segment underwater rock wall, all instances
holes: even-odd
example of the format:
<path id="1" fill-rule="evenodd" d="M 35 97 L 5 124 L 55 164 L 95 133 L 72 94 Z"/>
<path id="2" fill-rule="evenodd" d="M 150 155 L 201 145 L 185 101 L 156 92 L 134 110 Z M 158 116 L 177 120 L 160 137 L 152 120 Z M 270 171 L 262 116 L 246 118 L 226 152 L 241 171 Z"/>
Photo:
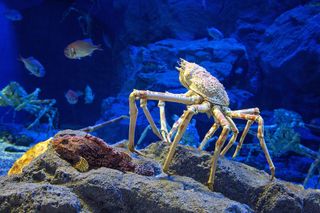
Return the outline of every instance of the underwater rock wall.
<path id="1" fill-rule="evenodd" d="M 259 56 L 259 62 L 261 66 L 264 77 L 262 85 L 262 95 L 269 101 L 260 101 L 265 107 L 273 107 L 279 105 L 288 105 L 291 109 L 303 114 L 308 118 L 319 115 L 320 111 L 319 107 L 320 99 L 319 81 L 320 77 L 320 28 L 319 24 L 320 20 L 320 6 L 309 5 L 307 6 L 301 6 L 286 12 L 277 18 L 272 25 L 268 27 L 263 37 L 262 41 L 258 44 L 257 49 Z M 286 91 L 283 90 L 286 86 Z"/>

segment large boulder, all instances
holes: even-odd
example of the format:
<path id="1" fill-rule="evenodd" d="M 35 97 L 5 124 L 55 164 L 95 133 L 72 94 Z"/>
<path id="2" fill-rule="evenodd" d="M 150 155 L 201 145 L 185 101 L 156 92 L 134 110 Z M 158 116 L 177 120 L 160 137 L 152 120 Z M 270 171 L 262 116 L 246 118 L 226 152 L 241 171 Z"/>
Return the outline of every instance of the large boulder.
<path id="1" fill-rule="evenodd" d="M 62 159 L 55 153 L 53 149 L 49 149 L 37 158 L 24 169 L 22 174 L 0 178 L 0 212 L 6 212 L 10 211 L 15 212 L 23 211 L 42 212 L 140 212 L 253 212 L 248 206 L 231 200 L 216 192 L 212 192 L 200 183 L 190 178 L 181 176 L 176 176 L 171 178 L 150 176 L 144 176 L 133 173 L 124 173 L 120 171 L 103 167 L 83 173 L 79 172 L 66 161 Z"/>
<path id="2" fill-rule="evenodd" d="M 264 76 L 261 96 L 263 96 L 262 103 L 267 107 L 276 107 L 287 105 L 297 112 L 302 113 L 308 118 L 319 114 L 320 94 L 319 86 L 320 74 L 320 28 L 319 24 L 320 20 L 320 7 L 315 3 L 298 7 L 288 11 L 278 17 L 270 27 L 266 30 L 264 38 L 257 47 L 259 54 L 259 60 Z"/>
<path id="3" fill-rule="evenodd" d="M 232 161 L 225 158 L 219 158 L 215 182 L 215 190 L 236 201 L 247 204 L 258 212 L 310 212 L 310 213 L 318 211 L 320 208 L 319 198 L 320 194 L 320 190 L 304 190 L 302 186 L 279 180 L 270 181 L 270 177 L 267 173 L 238 162 Z M 206 185 L 209 175 L 212 155 L 207 152 L 199 151 L 189 147 L 178 145 L 175 156 L 170 167 L 171 172 L 177 175 L 186 176 L 190 177 Z M 163 163 L 169 148 L 165 143 L 159 142 L 152 144 L 142 151 L 149 157 L 157 160 Z"/>

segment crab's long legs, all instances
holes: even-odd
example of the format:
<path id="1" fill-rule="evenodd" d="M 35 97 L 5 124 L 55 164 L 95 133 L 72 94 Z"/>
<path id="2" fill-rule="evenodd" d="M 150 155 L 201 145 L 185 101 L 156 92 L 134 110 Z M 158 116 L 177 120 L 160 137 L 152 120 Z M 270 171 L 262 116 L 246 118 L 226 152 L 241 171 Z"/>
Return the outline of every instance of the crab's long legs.
<path id="1" fill-rule="evenodd" d="M 166 120 L 165 111 L 165 102 L 160 100 L 158 103 L 158 105 L 160 113 L 160 121 L 161 127 L 160 131 L 163 138 L 165 140 L 169 143 L 171 142 L 170 138 L 168 136 L 167 124 Z"/>
<path id="2" fill-rule="evenodd" d="M 264 123 L 263 118 L 259 115 L 243 114 L 245 113 L 235 112 L 232 111 L 228 114 L 233 118 L 237 118 L 241 119 L 254 121 L 258 123 L 258 129 L 257 136 L 259 140 L 261 146 L 267 160 L 271 173 L 271 181 L 274 177 L 275 173 L 275 167 L 273 163 L 266 145 L 264 138 Z"/>
<path id="3" fill-rule="evenodd" d="M 203 150 L 203 149 L 209 140 L 213 135 L 219 127 L 220 125 L 218 123 L 214 123 L 213 125 L 206 134 L 201 143 L 199 147 L 198 146 L 198 150 Z"/>
<path id="4" fill-rule="evenodd" d="M 215 145 L 215 147 L 214 154 L 212 158 L 212 162 L 211 166 L 209 179 L 208 182 L 208 187 L 212 190 L 213 190 L 213 186 L 215 175 L 217 164 L 218 158 L 220 155 L 221 149 L 223 146 L 226 140 L 228 134 L 230 130 L 230 125 L 229 123 L 219 108 L 220 107 L 214 107 L 213 111 L 213 115 L 218 121 L 222 127 L 222 132 L 217 141 Z"/>
<path id="5" fill-rule="evenodd" d="M 243 144 L 243 142 L 251 126 L 254 122 L 253 120 L 248 120 L 245 127 L 240 139 L 240 140 L 232 157 L 235 158 L 240 150 Z M 227 149 L 226 151 L 228 151 Z"/>
<path id="6" fill-rule="evenodd" d="M 168 132 L 168 137 L 171 141 L 171 139 L 176 132 L 178 128 L 182 122 L 182 116 L 180 117 L 179 118 L 177 121 L 176 120 L 172 127 L 169 133 Z"/>
<path id="7" fill-rule="evenodd" d="M 203 99 L 199 96 L 186 97 L 184 94 L 178 94 L 164 93 L 148 91 L 139 90 L 135 90 L 130 94 L 129 99 L 130 116 L 129 135 L 129 140 L 128 149 L 132 152 L 138 153 L 139 154 L 143 154 L 135 150 L 134 143 L 134 137 L 135 131 L 138 112 L 137 106 L 135 102 L 137 100 L 136 99 L 157 100 L 187 104 L 188 105 L 200 103 Z"/>
<path id="8" fill-rule="evenodd" d="M 251 126 L 254 121 L 250 120 L 248 120 L 245 127 L 240 139 L 240 140 L 233 155 L 233 157 L 234 159 L 241 148 L 244 140 Z M 248 109 L 244 109 L 232 111 L 234 113 L 251 114 L 258 115 L 260 114 L 260 110 L 257 108 L 250 108 Z M 231 148 L 232 144 L 229 146 L 228 147 L 229 143 L 226 148 L 222 151 L 224 154 Z"/>
<path id="9" fill-rule="evenodd" d="M 161 135 L 160 132 L 156 126 L 154 121 L 148 108 L 147 107 L 147 100 L 145 99 L 140 99 L 140 107 L 142 108 L 145 115 L 149 123 L 154 134 L 158 136 L 160 140 L 164 140 L 163 139 Z"/>
<path id="10" fill-rule="evenodd" d="M 232 146 L 236 140 L 237 137 L 239 133 L 239 131 L 236 126 L 232 119 L 230 117 L 226 116 L 226 118 L 228 121 L 230 125 L 231 129 L 233 133 L 232 137 L 231 138 L 225 148 L 222 150 L 221 155 L 222 156 L 224 156 L 226 153 Z"/>
<path id="11" fill-rule="evenodd" d="M 210 110 L 210 103 L 206 102 L 202 102 L 204 103 L 197 105 L 193 105 L 189 106 L 187 110 L 185 111 L 181 117 L 182 121 L 178 128 L 177 134 L 176 135 L 170 147 L 169 152 L 163 166 L 163 170 L 166 174 L 168 172 L 169 166 L 172 160 L 175 150 L 191 119 L 193 115 L 198 113 L 199 112 L 206 112 Z"/>

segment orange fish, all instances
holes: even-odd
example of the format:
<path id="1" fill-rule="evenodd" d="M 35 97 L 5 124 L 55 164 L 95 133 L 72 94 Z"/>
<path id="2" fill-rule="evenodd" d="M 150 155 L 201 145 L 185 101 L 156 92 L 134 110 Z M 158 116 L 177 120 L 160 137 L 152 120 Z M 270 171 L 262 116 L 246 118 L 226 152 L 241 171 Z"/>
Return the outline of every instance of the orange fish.
<path id="1" fill-rule="evenodd" d="M 91 56 L 94 51 L 97 50 L 102 50 L 101 47 L 101 45 L 94 45 L 91 40 L 92 39 L 87 39 L 83 40 L 78 40 L 70 44 L 65 48 L 64 53 L 65 56 L 70 59 L 80 59 L 87 56 Z"/>

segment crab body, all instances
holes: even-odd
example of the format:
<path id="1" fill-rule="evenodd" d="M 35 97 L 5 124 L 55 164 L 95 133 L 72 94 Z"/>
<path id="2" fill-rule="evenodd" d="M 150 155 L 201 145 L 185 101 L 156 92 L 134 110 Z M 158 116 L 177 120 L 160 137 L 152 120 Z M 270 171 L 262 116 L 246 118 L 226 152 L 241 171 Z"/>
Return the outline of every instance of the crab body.
<path id="1" fill-rule="evenodd" d="M 179 76 L 179 80 L 183 86 L 189 90 L 194 92 L 199 95 L 205 100 L 213 104 L 223 106 L 229 106 L 229 98 L 225 89 L 223 85 L 213 76 L 204 68 L 194 63 L 190 63 L 182 59 L 180 63 L 180 67 L 176 67 L 180 72 Z"/>

